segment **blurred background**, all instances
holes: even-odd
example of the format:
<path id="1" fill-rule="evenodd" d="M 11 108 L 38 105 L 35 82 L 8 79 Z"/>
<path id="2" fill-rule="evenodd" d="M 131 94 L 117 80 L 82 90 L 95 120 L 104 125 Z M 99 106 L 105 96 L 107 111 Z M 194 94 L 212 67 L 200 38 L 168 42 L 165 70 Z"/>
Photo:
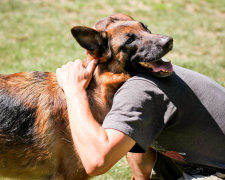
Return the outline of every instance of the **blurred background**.
<path id="1" fill-rule="evenodd" d="M 174 38 L 174 49 L 165 57 L 173 63 L 202 73 L 210 77 L 225 87 L 225 0 L 122 0 L 27 0 L 0 0 L 0 73 L 12 73 L 24 71 L 49 71 L 53 72 L 67 62 L 72 60 L 85 58 L 85 52 L 76 42 L 73 38 L 70 32 L 71 26 L 80 25 L 92 27 L 96 21 L 100 19 L 116 13 L 123 13 L 132 16 L 135 20 L 144 22 L 153 33 L 169 35 Z M 115 179 L 119 180 L 130 179 L 131 174 L 124 157 L 120 162 L 106 174 L 95 178 L 96 180 L 105 179 Z"/>

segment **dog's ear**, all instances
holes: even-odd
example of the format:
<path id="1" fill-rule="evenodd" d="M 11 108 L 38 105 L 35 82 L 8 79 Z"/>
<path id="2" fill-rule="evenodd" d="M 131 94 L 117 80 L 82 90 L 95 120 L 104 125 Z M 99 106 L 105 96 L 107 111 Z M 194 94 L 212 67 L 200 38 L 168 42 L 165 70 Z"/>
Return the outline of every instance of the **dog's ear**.
<path id="1" fill-rule="evenodd" d="M 103 56 L 105 57 L 110 55 L 109 52 L 107 33 L 104 31 L 98 31 L 88 27 L 80 26 L 76 26 L 71 29 L 71 32 L 73 36 L 82 47 L 86 49 L 89 53 L 91 55 L 95 58 L 99 58 Z"/>

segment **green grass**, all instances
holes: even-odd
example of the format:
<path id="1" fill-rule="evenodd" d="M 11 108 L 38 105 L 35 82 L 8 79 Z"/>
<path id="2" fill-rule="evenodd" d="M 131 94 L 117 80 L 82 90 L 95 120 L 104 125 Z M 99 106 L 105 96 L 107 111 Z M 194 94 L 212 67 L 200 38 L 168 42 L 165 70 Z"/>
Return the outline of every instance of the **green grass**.
<path id="1" fill-rule="evenodd" d="M 77 45 L 70 33 L 70 28 L 75 25 L 79 25 L 92 26 L 99 19 L 115 13 L 124 13 L 129 15 L 137 20 L 146 23 L 153 33 L 168 34 L 174 38 L 174 50 L 166 56 L 169 59 L 175 64 L 195 70 L 208 76 L 225 86 L 225 0 L 172 0 L 168 1 L 164 0 L 156 0 L 152 1 L 146 0 L 73 0 L 41 0 L 0 0 L 0 73 L 11 73 L 23 71 L 31 71 L 35 70 L 42 71 L 54 71 L 68 61 L 73 60 L 77 58 L 84 59 L 85 55 L 84 50 Z M 106 174 L 95 179 L 130 179 L 131 173 L 129 172 L 125 158 Z"/>

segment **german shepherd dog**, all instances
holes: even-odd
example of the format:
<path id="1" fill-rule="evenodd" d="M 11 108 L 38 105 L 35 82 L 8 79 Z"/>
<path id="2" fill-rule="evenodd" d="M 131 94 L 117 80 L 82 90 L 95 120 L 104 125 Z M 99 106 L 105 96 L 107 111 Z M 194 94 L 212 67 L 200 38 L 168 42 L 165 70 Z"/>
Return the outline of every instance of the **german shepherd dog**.
<path id="1" fill-rule="evenodd" d="M 22 179 L 53 179 L 72 180 L 87 179 L 88 177 L 77 154 L 74 150 L 69 126 L 66 101 L 62 89 L 58 86 L 55 73 L 49 72 L 22 72 L 8 75 L 0 74 L 0 176 L 11 177 Z M 87 89 L 87 93 L 91 109 L 95 119 L 101 124 L 104 118 L 111 108 L 113 96 L 117 90 L 127 79 L 136 74 L 141 73 L 146 73 L 161 77 L 170 75 L 172 71 L 172 67 L 171 63 L 163 60 L 162 57 L 172 49 L 173 41 L 171 37 L 162 35 L 152 34 L 148 28 L 143 24 L 126 15 L 121 14 L 117 14 L 106 18 L 97 22 L 93 28 L 78 26 L 73 27 L 71 30 L 73 36 L 81 46 L 87 50 L 87 57 L 83 64 L 87 64 L 91 59 L 98 59 L 98 64 L 96 68 L 92 79 Z"/>

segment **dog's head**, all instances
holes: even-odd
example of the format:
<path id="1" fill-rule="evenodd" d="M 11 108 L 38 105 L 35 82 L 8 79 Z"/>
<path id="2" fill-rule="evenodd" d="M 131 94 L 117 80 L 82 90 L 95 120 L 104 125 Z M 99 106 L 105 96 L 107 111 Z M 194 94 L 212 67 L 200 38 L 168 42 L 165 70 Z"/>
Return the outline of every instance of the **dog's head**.
<path id="1" fill-rule="evenodd" d="M 143 23 L 135 21 L 134 19 L 126 15 L 120 14 L 115 15 L 111 16 L 97 22 L 93 28 L 86 27 L 82 26 L 76 26 L 71 29 L 72 34 L 79 44 L 88 51 L 88 54 L 94 59 L 99 59 L 99 65 L 104 66 L 105 70 L 115 73 L 127 73 L 133 75 L 140 73 L 150 73 L 160 77 L 164 77 L 170 75 L 173 70 L 172 66 L 170 62 L 164 60 L 162 57 L 172 49 L 173 44 L 173 40 L 171 37 L 163 35 L 153 34 L 151 32 Z"/>

